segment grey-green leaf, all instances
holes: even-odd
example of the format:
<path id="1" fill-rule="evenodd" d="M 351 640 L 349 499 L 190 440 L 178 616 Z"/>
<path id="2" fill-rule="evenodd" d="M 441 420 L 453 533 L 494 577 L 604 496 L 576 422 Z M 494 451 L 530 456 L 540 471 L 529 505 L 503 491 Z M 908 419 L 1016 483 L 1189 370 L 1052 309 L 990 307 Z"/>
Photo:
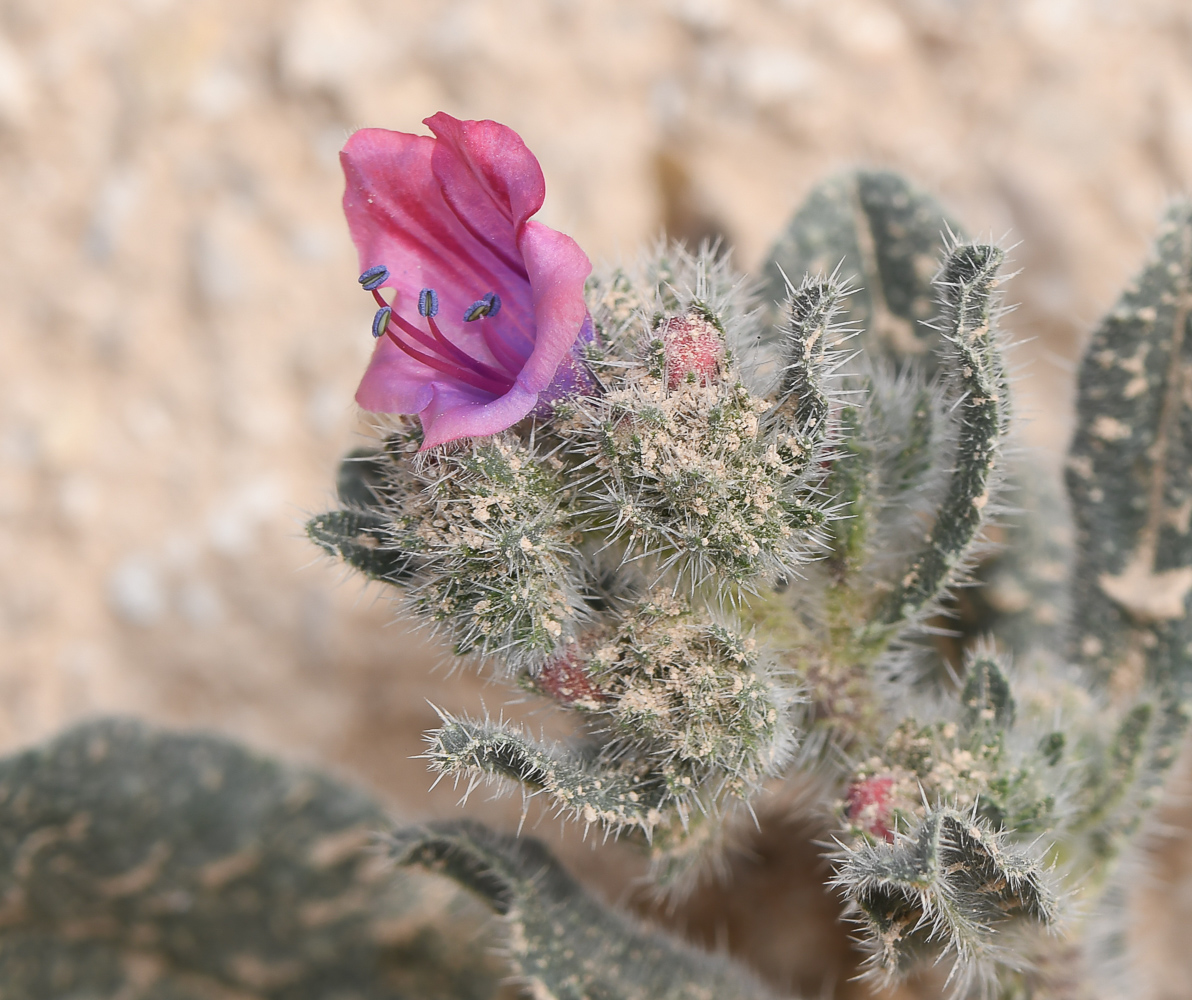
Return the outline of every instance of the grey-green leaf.
<path id="1" fill-rule="evenodd" d="M 969 640 L 992 635 L 1002 647 L 1020 656 L 1031 650 L 1047 649 L 1060 653 L 1067 641 L 1062 624 L 1069 620 L 1069 581 L 1072 558 L 1072 533 L 1069 513 L 1058 477 L 1032 462 L 1020 461 L 1007 477 L 1006 498 L 1015 508 L 999 516 L 1000 547 L 984 559 L 974 574 L 978 585 L 966 590 L 960 597 L 957 621 L 952 625 Z"/>
<path id="2" fill-rule="evenodd" d="M 443 726 L 430 735 L 430 744 L 425 755 L 434 771 L 457 777 L 495 776 L 515 781 L 548 797 L 558 812 L 600 826 L 613 833 L 637 829 L 649 836 L 675 803 L 664 780 L 656 774 L 637 774 L 630 766 L 619 770 L 585 758 L 577 752 L 544 746 L 510 724 L 445 718 Z"/>
<path id="3" fill-rule="evenodd" d="M 337 556 L 372 579 L 393 584 L 400 584 L 411 576 L 414 570 L 414 557 L 392 545 L 387 519 L 373 511 L 350 508 L 325 513 L 310 519 L 305 526 L 308 537 L 330 555 Z"/>
<path id="4" fill-rule="evenodd" d="M 506 954 L 515 974 L 536 1000 L 763 1000 L 773 995 L 744 971 L 724 959 L 702 953 L 664 935 L 646 929 L 598 901 L 581 888 L 537 840 L 500 835 L 474 822 L 456 821 L 397 831 L 393 841 L 393 854 L 400 865 L 416 865 L 442 873 L 474 892 L 505 919 L 509 935 Z"/>
<path id="5" fill-rule="evenodd" d="M 860 346 L 873 356 L 882 353 L 896 360 L 919 358 L 933 371 L 938 335 L 928 324 L 935 312 L 935 294 L 932 281 L 946 246 L 946 232 L 961 236 L 961 227 L 934 199 L 893 172 L 859 170 L 834 177 L 813 188 L 771 251 L 763 273 L 763 300 L 774 308 L 787 300 L 786 277 L 797 287 L 806 273 L 829 275 L 839 266 L 842 280 L 851 279 L 860 288 L 843 302 L 842 319 L 863 330 Z"/>
<path id="6" fill-rule="evenodd" d="M 1079 370 L 1077 427 L 1066 467 L 1076 531 L 1076 564 L 1073 579 L 1072 649 L 1101 679 L 1130 690 L 1141 680 L 1143 663 L 1152 679 L 1160 683 L 1192 681 L 1192 451 L 1192 338 L 1189 334 L 1192 302 L 1192 202 L 1174 204 L 1161 225 L 1150 259 L 1094 333 Z"/>
<path id="7" fill-rule="evenodd" d="M 1016 712 L 1016 705 L 1010 685 L 997 659 L 991 655 L 980 653 L 972 658 L 961 697 L 962 717 L 966 728 L 971 730 L 984 727 L 1010 728 L 1013 724 Z"/>
<path id="8" fill-rule="evenodd" d="M 993 473 L 1000 458 L 1002 439 L 1008 427 L 1009 394 L 996 328 L 998 271 L 1005 253 L 995 245 L 963 244 L 950 251 L 937 279 L 945 316 L 940 328 L 947 348 L 946 371 L 959 432 L 952 473 L 943 499 L 920 550 L 889 596 L 882 617 L 888 625 L 910 620 L 932 606 L 956 578 L 987 519 Z"/>
<path id="9" fill-rule="evenodd" d="M 1183 703 L 1169 699 L 1144 698 L 1123 714 L 1112 736 L 1100 746 L 1084 747 L 1087 760 L 1083 786 L 1074 798 L 1075 811 L 1069 821 L 1071 831 L 1082 838 L 1088 860 L 1098 866 L 1105 866 L 1119 855 L 1156 803 L 1168 770 L 1176 758 L 1189 721 L 1189 708 Z"/>
<path id="10" fill-rule="evenodd" d="M 216 736 L 159 732 L 127 720 L 103 720 L 79 726 L 49 743 L 0 761 L 0 991 L 6 1000 L 54 1000 L 65 997 L 119 997 L 185 1000 L 234 996 L 240 1000 L 323 1000 L 331 995 L 369 1000 L 486 1000 L 497 993 L 497 966 L 487 952 L 484 911 L 464 894 L 444 895 L 431 879 L 394 871 L 369 844 L 390 824 L 380 805 L 351 787 L 313 772 L 283 766 Z"/>

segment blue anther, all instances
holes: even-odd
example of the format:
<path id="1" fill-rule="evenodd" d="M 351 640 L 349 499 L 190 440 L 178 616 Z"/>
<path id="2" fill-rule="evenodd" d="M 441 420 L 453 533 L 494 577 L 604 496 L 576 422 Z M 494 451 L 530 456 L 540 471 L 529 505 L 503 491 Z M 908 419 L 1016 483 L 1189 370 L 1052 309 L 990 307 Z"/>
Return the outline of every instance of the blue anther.
<path id="1" fill-rule="evenodd" d="M 372 332 L 374 339 L 379 338 L 384 335 L 388 328 L 392 311 L 390 307 L 386 306 L 379 309 L 375 315 L 372 325 Z"/>
<path id="2" fill-rule="evenodd" d="M 475 302 L 466 310 L 463 318 L 465 322 L 471 322 L 486 316 L 490 317 L 494 316 L 499 312 L 501 305 L 500 297 L 491 292 Z"/>
<path id="3" fill-rule="evenodd" d="M 437 315 L 439 310 L 439 300 L 436 292 L 430 288 L 425 288 L 421 290 L 419 297 L 418 307 L 419 314 L 424 317 L 433 317 Z"/>
<path id="4" fill-rule="evenodd" d="M 359 276 L 358 280 L 362 287 L 367 291 L 372 291 L 381 286 L 389 277 L 390 272 L 384 265 L 377 265 L 366 270 Z"/>

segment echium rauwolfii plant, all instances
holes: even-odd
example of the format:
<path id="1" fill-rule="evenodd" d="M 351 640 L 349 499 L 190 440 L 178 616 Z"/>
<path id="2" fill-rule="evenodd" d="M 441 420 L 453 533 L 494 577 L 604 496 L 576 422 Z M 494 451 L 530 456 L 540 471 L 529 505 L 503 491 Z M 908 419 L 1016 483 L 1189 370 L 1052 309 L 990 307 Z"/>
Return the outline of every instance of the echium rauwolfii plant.
<path id="1" fill-rule="evenodd" d="M 361 257 L 361 285 L 376 298 L 375 352 L 356 399 L 379 416 L 376 444 L 349 455 L 340 472 L 340 508 L 309 521 L 310 537 L 360 571 L 397 589 L 403 612 L 429 625 L 462 656 L 574 718 L 574 740 L 555 746 L 503 721 L 444 716 L 424 754 L 432 771 L 471 783 L 488 777 L 519 785 L 587 828 L 633 840 L 651 853 L 657 886 L 677 900 L 715 862 L 729 818 L 797 771 L 818 773 L 837 827 L 830 874 L 859 930 L 871 978 L 889 984 L 923 963 L 943 963 L 954 994 L 1043 995 L 1084 975 L 1106 988 L 1123 969 L 1122 869 L 1183 737 L 1192 655 L 1192 429 L 1184 359 L 1192 276 L 1192 207 L 1171 209 L 1147 267 L 1095 334 L 1080 376 L 1078 427 L 1067 470 L 1075 543 L 1042 476 L 1009 462 L 1010 389 L 1000 328 L 1003 249 L 966 239 L 933 200 L 889 173 L 855 172 L 815 188 L 775 247 L 761 281 L 749 282 L 715 249 L 660 244 L 633 265 L 595 271 L 572 240 L 531 219 L 545 197 L 539 164 L 508 128 L 436 115 L 430 137 L 365 129 L 344 148 L 347 218 Z M 744 970 L 638 929 L 583 894 L 534 841 L 505 838 L 463 821 L 397 832 L 392 850 L 400 863 L 433 866 L 478 892 L 510 925 L 507 961 L 536 997 L 766 997 Z"/>

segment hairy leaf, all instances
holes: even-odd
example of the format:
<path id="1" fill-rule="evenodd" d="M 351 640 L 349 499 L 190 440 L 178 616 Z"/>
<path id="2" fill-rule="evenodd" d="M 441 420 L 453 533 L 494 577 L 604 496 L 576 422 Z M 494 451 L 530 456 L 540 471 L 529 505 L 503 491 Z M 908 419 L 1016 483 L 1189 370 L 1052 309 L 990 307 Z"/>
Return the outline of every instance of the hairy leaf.
<path id="1" fill-rule="evenodd" d="M 1067 465 L 1067 480 L 1076 528 L 1077 557 L 1073 581 L 1072 647 L 1074 655 L 1090 666 L 1099 679 L 1124 692 L 1136 691 L 1145 674 L 1162 684 L 1192 681 L 1192 529 L 1192 380 L 1190 322 L 1192 311 L 1192 203 L 1182 202 L 1171 208 L 1160 227 L 1150 260 L 1095 331 L 1080 368 L 1078 395 L 1078 422 Z"/>
<path id="2" fill-rule="evenodd" d="M 1069 619 L 1069 580 L 1072 558 L 1072 534 L 1070 518 L 1057 476 L 1031 463 L 1022 463 L 1007 475 L 1006 498 L 1014 508 L 998 518 L 997 549 L 985 558 L 973 574 L 977 585 L 957 593 L 956 616 L 952 625 L 968 644 L 983 636 L 993 636 L 1003 647 L 1019 655 L 1044 648 L 1059 653 L 1067 642 L 1061 625 Z"/>
<path id="3" fill-rule="evenodd" d="M 779 392 L 785 409 L 789 409 L 790 426 L 818 440 L 824 437 L 830 400 L 824 386 L 825 377 L 840 358 L 838 342 L 849 331 L 839 323 L 837 316 L 847 298 L 847 290 L 836 281 L 807 277 L 787 299 L 785 324 L 782 330 L 782 366 L 779 378 Z"/>
<path id="4" fill-rule="evenodd" d="M 321 1000 L 332 995 L 370 1000 L 489 998 L 496 992 L 496 972 L 484 949 L 482 914 L 466 897 L 441 894 L 430 881 L 393 873 L 369 844 L 388 823 L 383 810 L 363 793 L 318 774 L 280 765 L 216 736 L 158 732 L 132 721 L 106 720 L 81 725 L 43 746 L 0 760 L 0 982 L 5 1000 L 52 1000 L 64 997 L 128 997 L 181 1000 L 232 997 L 242 1000 Z"/>
<path id="5" fill-rule="evenodd" d="M 412 575 L 415 557 L 393 546 L 388 520 L 384 516 L 373 511 L 352 508 L 324 513 L 309 520 L 306 525 L 307 536 L 330 555 L 337 556 L 372 579 L 394 584 L 407 580 Z"/>
<path id="6" fill-rule="evenodd" d="M 383 490 L 385 479 L 385 466 L 382 452 L 372 448 L 365 447 L 354 449 L 343 458 L 337 471 L 336 490 L 340 503 L 347 507 L 363 509 L 378 506 L 378 491 Z"/>
<path id="7" fill-rule="evenodd" d="M 961 695 L 962 717 L 967 729 L 989 726 L 1006 729 L 1013 725 L 1016 712 L 1015 700 L 1009 683 L 996 658 L 990 655 L 980 654 L 973 657 Z"/>
<path id="8" fill-rule="evenodd" d="M 536 1000 L 726 1000 L 771 997 L 770 993 L 740 968 L 635 924 L 586 893 L 536 839 L 501 836 L 474 822 L 456 821 L 397 831 L 393 839 L 393 854 L 400 865 L 418 865 L 448 876 L 475 893 L 505 919 L 508 933 L 506 954 L 513 971 Z"/>
<path id="9" fill-rule="evenodd" d="M 797 286 L 805 274 L 829 275 L 839 266 L 839 276 L 860 288 L 843 302 L 843 319 L 863 331 L 861 346 L 870 354 L 884 354 L 894 359 L 919 358 L 930 369 L 934 369 L 938 335 L 928 324 L 935 312 L 935 292 L 931 284 L 946 246 L 947 231 L 960 235 L 960 227 L 934 199 L 892 172 L 858 170 L 826 180 L 811 191 L 770 253 L 764 272 L 763 300 L 778 305 L 787 299 L 786 278 Z"/>
<path id="10" fill-rule="evenodd" d="M 1007 429 L 1009 402 L 1004 370 L 995 331 L 997 271 L 1005 257 L 1003 251 L 991 245 L 965 244 L 950 251 L 937 280 L 945 308 L 944 338 L 948 346 L 947 373 L 955 403 L 959 432 L 954 467 L 947 490 L 922 548 L 899 581 L 887 604 L 882 618 L 888 625 L 912 618 L 936 601 L 964 564 L 967 555 L 985 521 L 990 497 L 991 478 L 999 456 L 1002 437 Z"/>
<path id="11" fill-rule="evenodd" d="M 509 779 L 548 796 L 557 810 L 590 824 L 596 823 L 613 832 L 637 828 L 649 836 L 663 818 L 662 811 L 675 798 L 663 779 L 655 773 L 636 774 L 630 767 L 619 770 L 600 766 L 598 762 L 584 760 L 579 753 L 543 746 L 507 724 L 450 719 L 431 735 L 427 757 L 433 770 L 453 776 L 491 776 Z"/>
<path id="12" fill-rule="evenodd" d="M 1083 785 L 1075 801 L 1076 810 L 1069 822 L 1073 832 L 1083 837 L 1089 860 L 1101 867 L 1112 861 L 1121 853 L 1157 801 L 1167 771 L 1175 759 L 1188 724 L 1188 706 L 1171 700 L 1144 698 L 1125 712 L 1109 739 L 1101 746 L 1085 750 L 1089 757 Z"/>

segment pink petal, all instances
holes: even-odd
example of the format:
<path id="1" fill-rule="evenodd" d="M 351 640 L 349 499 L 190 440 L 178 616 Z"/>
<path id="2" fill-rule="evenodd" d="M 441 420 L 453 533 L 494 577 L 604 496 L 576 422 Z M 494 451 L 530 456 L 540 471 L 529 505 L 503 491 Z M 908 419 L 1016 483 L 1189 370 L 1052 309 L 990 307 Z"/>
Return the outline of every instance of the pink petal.
<path id="1" fill-rule="evenodd" d="M 541 392 L 550 384 L 563 360 L 570 352 L 587 316 L 583 287 L 592 266 L 587 256 L 571 238 L 535 221 L 525 223 L 519 247 L 526 264 L 533 296 L 536 336 L 534 348 L 518 379 L 519 383 L 534 393 Z"/>
<path id="2" fill-rule="evenodd" d="M 377 340 L 370 362 L 356 392 L 355 401 L 366 411 L 413 414 L 423 409 L 431 402 L 432 392 L 429 383 L 444 376 L 416 361 L 397 348 L 387 336 Z"/>
<path id="3" fill-rule="evenodd" d="M 539 395 L 538 402 L 531 415 L 544 419 L 550 416 L 558 402 L 570 396 L 590 394 L 597 392 L 597 386 L 583 359 L 584 348 L 595 340 L 595 332 L 590 315 L 586 315 L 579 334 L 571 349 L 561 362 L 551 382 Z"/>
<path id="4" fill-rule="evenodd" d="M 463 437 L 488 436 L 510 427 L 531 412 L 537 400 L 537 395 L 516 384 L 503 396 L 485 403 L 475 396 L 471 397 L 459 387 L 436 384 L 433 401 L 419 413 L 424 432 L 423 450 Z"/>
<path id="5" fill-rule="evenodd" d="M 460 121 L 443 112 L 424 120 L 439 139 L 432 157 L 432 168 L 443 189 L 444 197 L 463 225 L 496 256 L 512 268 L 524 274 L 517 242 L 523 223 L 542 207 L 545 196 L 545 182 L 540 165 L 523 141 L 512 129 L 493 121 Z"/>
<path id="6" fill-rule="evenodd" d="M 529 315 L 533 305 L 520 260 L 514 267 L 492 255 L 491 248 L 466 228 L 444 197 L 442 186 L 432 170 L 432 155 L 437 142 L 434 138 L 378 129 L 361 129 L 351 136 L 340 155 L 346 179 L 344 206 L 351 236 L 358 250 L 361 271 L 380 263 L 391 270 L 386 286 L 395 288 L 394 309 L 410 319 L 417 315 L 417 296 L 424 286 L 438 291 L 443 315 L 458 323 L 465 309 L 489 290 L 497 293 L 513 314 Z M 512 222 L 505 222 L 509 242 L 514 239 Z M 464 330 L 467 337 L 477 337 L 472 331 Z"/>

